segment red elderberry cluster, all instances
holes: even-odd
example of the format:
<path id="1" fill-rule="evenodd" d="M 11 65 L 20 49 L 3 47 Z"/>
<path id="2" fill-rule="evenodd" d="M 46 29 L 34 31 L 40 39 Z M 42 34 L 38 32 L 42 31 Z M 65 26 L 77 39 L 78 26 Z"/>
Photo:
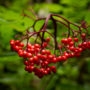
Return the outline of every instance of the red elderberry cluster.
<path id="1" fill-rule="evenodd" d="M 82 30 L 82 26 L 80 26 L 76 24 L 72 23 L 61 16 L 55 14 L 51 14 L 46 17 L 48 18 L 41 18 L 37 19 L 32 27 L 34 29 L 35 29 L 35 25 L 37 21 L 41 20 L 45 20 L 45 22 L 41 29 L 38 32 L 34 30 L 33 32 L 30 32 L 28 29 L 27 32 L 24 37 L 20 40 L 10 40 L 11 50 L 16 51 L 20 57 L 23 57 L 24 59 L 25 70 L 30 73 L 32 73 L 32 72 L 40 78 L 41 78 L 46 75 L 48 75 L 52 73 L 56 73 L 56 66 L 54 65 L 52 65 L 52 63 L 54 64 L 58 62 L 65 61 L 69 58 L 78 57 L 80 56 L 81 52 L 82 52 L 87 49 L 90 49 L 90 37 L 89 37 L 87 28 L 83 28 L 85 29 L 85 34 Z M 58 43 L 56 37 L 57 39 L 57 23 L 55 22 L 59 22 L 66 26 L 69 30 L 68 29 L 68 34 L 65 34 L 67 38 L 62 39 L 60 43 Z M 54 52 L 52 55 L 50 49 L 47 50 L 47 49 L 49 45 L 50 39 L 48 36 L 45 40 L 44 38 L 44 34 L 47 33 L 54 39 L 54 46 L 56 46 L 52 48 L 54 48 Z M 48 21 L 50 18 L 53 22 L 54 26 L 54 35 L 51 34 L 53 33 L 48 32 L 46 28 L 47 26 Z M 31 37 L 35 35 L 36 34 L 37 36 L 35 41 L 34 44 L 29 43 L 30 36 Z M 78 31 L 74 30 L 70 27 L 70 23 L 71 24 L 79 28 L 79 30 Z M 68 24 L 65 23 L 59 20 L 53 18 L 52 16 L 55 16 L 60 18 L 64 20 L 64 21 L 68 23 Z M 38 36 L 41 40 L 41 44 L 36 43 Z M 25 38 L 27 41 L 26 47 L 22 42 Z M 60 53 L 59 55 L 55 54 L 56 49 L 57 50 L 61 51 L 58 53 Z M 71 31 L 72 33 L 72 34 L 70 33 Z M 40 34 L 41 32 L 42 34 L 42 35 Z M 86 33 L 87 31 L 87 35 Z M 76 34 L 77 32 L 77 36 Z"/>
<path id="2" fill-rule="evenodd" d="M 17 52 L 19 56 L 24 58 L 25 59 L 24 63 L 25 67 L 26 65 L 25 70 L 29 72 L 29 73 L 34 72 L 34 74 L 38 76 L 40 78 L 41 78 L 45 75 L 51 74 L 51 72 L 55 72 L 54 73 L 56 72 L 56 67 L 54 66 L 49 66 L 48 64 L 52 63 L 56 63 L 57 61 L 55 55 L 51 55 L 51 52 L 49 50 L 45 50 L 45 48 L 50 40 L 50 38 L 47 38 L 47 42 L 44 42 L 43 45 L 43 50 L 40 51 L 41 47 L 41 45 L 37 44 L 31 45 L 29 42 L 26 47 L 28 48 L 24 49 L 23 50 L 24 44 L 22 43 L 18 40 L 17 41 L 11 40 L 10 41 L 11 48 L 12 50 Z M 38 67 L 35 66 L 36 64 L 37 66 Z"/>
<path id="3" fill-rule="evenodd" d="M 64 53 L 67 58 L 77 57 L 80 56 L 80 53 L 87 49 L 90 49 L 90 41 L 86 41 L 81 43 L 80 44 L 78 38 L 73 38 L 73 39 L 69 37 L 70 38 L 64 39 L 62 39 L 61 42 L 64 46 L 65 44 L 66 51 Z M 82 33 L 81 37 L 83 35 Z M 85 38 L 85 37 L 84 36 L 84 38 Z M 79 44 L 78 45 L 78 43 L 79 43 Z"/>
<path id="4" fill-rule="evenodd" d="M 12 50 L 17 52 L 19 56 L 24 58 L 25 59 L 24 63 L 25 67 L 25 70 L 30 73 L 32 72 L 40 78 L 41 78 L 45 75 L 51 74 L 51 72 L 56 73 L 56 68 L 53 64 L 53 66 L 49 66 L 49 64 L 58 62 L 65 61 L 69 58 L 76 57 L 80 56 L 80 53 L 86 49 L 88 49 L 86 48 L 90 49 L 90 41 L 85 42 L 81 43 L 79 43 L 76 47 L 75 44 L 78 43 L 78 38 L 75 38 L 73 39 L 69 37 L 70 38 L 64 39 L 62 39 L 61 42 L 64 46 L 65 45 L 67 50 L 65 51 L 64 51 L 63 55 L 61 55 L 57 57 L 56 58 L 55 53 L 53 56 L 49 50 L 45 50 L 46 46 L 47 48 L 48 43 L 46 43 L 50 41 L 50 38 L 47 38 L 46 40 L 47 42 L 44 42 L 42 46 L 43 48 L 40 52 L 41 46 L 42 45 L 36 44 L 32 45 L 29 43 L 27 44 L 26 49 L 23 49 L 24 45 L 24 43 L 21 43 L 18 39 L 17 41 L 11 40 L 10 41 L 11 48 Z M 37 64 L 37 68 L 36 66 Z"/>

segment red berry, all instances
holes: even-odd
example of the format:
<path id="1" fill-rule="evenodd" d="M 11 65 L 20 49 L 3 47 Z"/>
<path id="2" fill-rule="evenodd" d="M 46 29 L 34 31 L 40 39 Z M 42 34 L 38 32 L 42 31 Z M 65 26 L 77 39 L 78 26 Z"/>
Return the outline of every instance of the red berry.
<path id="1" fill-rule="evenodd" d="M 81 35 L 82 38 L 85 38 L 86 36 L 85 32 L 84 34 L 83 32 Z"/>
<path id="2" fill-rule="evenodd" d="M 29 58 L 33 56 L 31 53 L 27 53 L 27 57 L 29 57 Z"/>
<path id="3" fill-rule="evenodd" d="M 36 56 L 33 57 L 34 62 L 38 63 L 36 62 L 38 62 L 38 57 Z"/>
<path id="4" fill-rule="evenodd" d="M 41 65 L 44 69 L 45 66 L 45 63 L 43 63 L 45 62 L 41 63 Z"/>
<path id="5" fill-rule="evenodd" d="M 54 57 L 53 55 L 48 55 L 48 58 L 52 60 Z"/>
<path id="6" fill-rule="evenodd" d="M 47 70 L 45 70 L 44 73 L 46 76 L 48 74 Z"/>
<path id="7" fill-rule="evenodd" d="M 75 51 L 75 53 L 78 53 L 79 52 L 76 48 Z"/>
<path id="8" fill-rule="evenodd" d="M 42 46 L 43 46 L 43 48 L 47 47 L 47 43 L 45 41 Z"/>
<path id="9" fill-rule="evenodd" d="M 65 62 L 67 59 L 67 58 L 64 54 L 64 56 L 62 56 L 62 58 Z"/>
<path id="10" fill-rule="evenodd" d="M 36 47 L 34 48 L 40 48 L 42 47 L 38 44 L 33 45 Z"/>
<path id="11" fill-rule="evenodd" d="M 48 50 L 46 50 L 46 54 L 49 55 L 52 53 Z"/>
<path id="12" fill-rule="evenodd" d="M 18 40 L 16 40 L 15 43 L 17 45 L 21 42 Z"/>
<path id="13" fill-rule="evenodd" d="M 62 61 L 62 57 L 60 56 L 58 57 L 57 58 L 58 63 L 59 62 Z"/>
<path id="14" fill-rule="evenodd" d="M 42 58 L 42 55 L 41 54 L 37 54 L 38 59 L 39 58 Z"/>
<path id="15" fill-rule="evenodd" d="M 51 70 L 55 73 L 56 73 L 56 67 L 55 66 L 51 66 Z"/>
<path id="16" fill-rule="evenodd" d="M 24 50 L 23 53 L 24 56 L 27 56 L 27 51 Z"/>
<path id="17" fill-rule="evenodd" d="M 80 56 L 80 53 L 76 53 L 75 56 L 78 57 Z"/>
<path id="18" fill-rule="evenodd" d="M 69 49 L 72 51 L 76 50 L 75 49 L 75 47 L 71 46 Z"/>
<path id="19" fill-rule="evenodd" d="M 88 41 L 88 45 L 90 45 L 90 41 Z"/>
<path id="20" fill-rule="evenodd" d="M 72 40 L 73 39 L 69 37 L 68 39 L 67 37 L 68 42 L 71 42 Z"/>
<path id="21" fill-rule="evenodd" d="M 19 50 L 18 53 L 21 58 L 23 55 L 23 50 Z"/>
<path id="22" fill-rule="evenodd" d="M 43 62 L 46 64 L 44 65 L 48 65 L 48 61 Z"/>
<path id="23" fill-rule="evenodd" d="M 26 66 L 25 69 L 25 71 L 28 71 L 29 67 L 30 66 Z"/>
<path id="24" fill-rule="evenodd" d="M 46 50 L 43 50 L 42 49 L 41 54 L 45 55 L 46 54 Z"/>
<path id="25" fill-rule="evenodd" d="M 39 69 L 36 67 L 34 67 L 33 71 L 36 72 L 38 72 Z"/>
<path id="26" fill-rule="evenodd" d="M 47 70 L 48 74 L 52 73 L 51 72 L 51 70 L 49 66 L 46 70 Z"/>
<path id="27" fill-rule="evenodd" d="M 30 49 L 30 53 L 34 54 L 35 53 L 35 49 Z"/>
<path id="28" fill-rule="evenodd" d="M 43 55 L 42 54 L 42 59 L 45 60 L 47 59 L 47 56 Z"/>
<path id="29" fill-rule="evenodd" d="M 50 40 L 50 38 L 48 36 L 46 40 L 48 43 Z"/>
<path id="30" fill-rule="evenodd" d="M 74 41 L 77 42 L 78 42 L 78 38 L 74 38 Z"/>
<path id="31" fill-rule="evenodd" d="M 15 41 L 14 40 L 10 40 L 10 45 L 15 45 Z"/>
<path id="32" fill-rule="evenodd" d="M 19 51 L 21 48 L 18 46 L 14 46 L 14 50 L 17 51 Z"/>
<path id="33" fill-rule="evenodd" d="M 82 43 L 81 42 L 78 46 L 78 47 L 82 47 Z"/>
<path id="34" fill-rule="evenodd" d="M 34 68 L 33 66 L 29 66 L 28 71 L 31 72 L 35 69 Z"/>
<path id="35" fill-rule="evenodd" d="M 24 43 L 19 43 L 19 46 L 24 47 Z"/>
<path id="36" fill-rule="evenodd" d="M 32 63 L 33 63 L 33 58 L 29 58 L 29 62 Z"/>
<path id="37" fill-rule="evenodd" d="M 64 54 L 68 59 L 69 55 L 68 53 L 64 53 Z"/>
<path id="38" fill-rule="evenodd" d="M 79 52 L 82 52 L 83 51 L 82 48 L 78 48 Z"/>
<path id="39" fill-rule="evenodd" d="M 75 45 L 74 44 L 72 41 L 68 44 L 71 46 Z"/>
<path id="40" fill-rule="evenodd" d="M 62 39 L 61 42 L 64 43 L 64 39 Z"/>
<path id="41" fill-rule="evenodd" d="M 55 58 L 53 58 L 52 62 L 55 63 L 57 62 L 57 59 Z"/>
<path id="42" fill-rule="evenodd" d="M 36 48 L 35 51 L 38 52 L 40 51 L 40 48 Z"/>
<path id="43" fill-rule="evenodd" d="M 24 61 L 24 65 L 27 65 L 28 67 L 29 63 L 28 61 Z"/>
<path id="44" fill-rule="evenodd" d="M 29 43 L 28 42 L 27 48 L 31 48 L 33 46 Z"/>
<path id="45" fill-rule="evenodd" d="M 75 56 L 75 53 L 71 53 L 70 56 L 71 58 Z"/>
<path id="46" fill-rule="evenodd" d="M 35 49 L 35 45 L 34 47 L 32 44 L 31 49 Z"/>
<path id="47" fill-rule="evenodd" d="M 68 40 L 66 39 L 62 39 L 62 41 L 60 41 L 66 45 L 68 44 Z"/>
<path id="48" fill-rule="evenodd" d="M 87 42 L 83 42 L 82 44 L 83 46 L 87 46 Z"/>
<path id="49" fill-rule="evenodd" d="M 34 65 L 34 64 L 33 62 L 28 65 L 32 66 Z"/>

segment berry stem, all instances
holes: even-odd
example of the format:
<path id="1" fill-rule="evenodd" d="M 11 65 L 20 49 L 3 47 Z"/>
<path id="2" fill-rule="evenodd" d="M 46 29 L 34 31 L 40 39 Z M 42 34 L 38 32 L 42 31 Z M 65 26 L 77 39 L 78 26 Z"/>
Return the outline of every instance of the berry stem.
<path id="1" fill-rule="evenodd" d="M 42 41 L 41 48 L 44 40 L 44 36 L 46 29 L 48 22 L 49 18 L 50 20 L 51 14 L 49 14 L 46 19 L 45 22 L 45 23 L 42 30 L 43 30 L 42 37 Z"/>
<path id="2" fill-rule="evenodd" d="M 68 23 L 68 38 L 70 35 L 70 23 Z"/>
<path id="3" fill-rule="evenodd" d="M 54 35 L 55 39 L 54 40 L 55 44 L 55 48 L 54 52 L 55 54 L 55 50 L 57 49 L 57 39 L 56 41 L 57 33 L 57 25 L 56 20 L 52 19 L 54 18 L 52 16 L 51 18 L 53 22 L 54 28 Z"/>

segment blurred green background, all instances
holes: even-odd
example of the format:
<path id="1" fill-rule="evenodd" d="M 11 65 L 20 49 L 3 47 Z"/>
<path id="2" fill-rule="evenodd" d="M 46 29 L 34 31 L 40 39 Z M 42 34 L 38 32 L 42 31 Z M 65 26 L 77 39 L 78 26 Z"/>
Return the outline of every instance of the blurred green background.
<path id="1" fill-rule="evenodd" d="M 30 9 L 32 6 L 35 12 L 36 12 L 38 16 L 43 17 L 47 16 L 50 13 L 54 13 L 59 14 L 70 20 L 72 22 L 74 22 L 80 24 L 81 21 L 84 20 L 90 25 L 90 0 L 0 0 L 0 90 L 90 90 L 90 50 L 88 50 L 82 53 L 82 54 L 79 58 L 75 58 L 68 60 L 70 61 L 63 64 L 61 62 L 59 66 L 57 69 L 57 73 L 45 77 L 41 79 L 32 74 L 30 74 L 24 71 L 24 66 L 21 57 L 20 59 L 16 53 L 11 51 L 9 43 L 10 39 L 14 39 L 14 37 L 16 34 L 20 34 L 20 35 L 30 26 L 32 26 L 34 21 L 27 17 L 23 17 L 22 15 L 23 11 L 28 15 L 33 16 L 31 17 L 35 18 L 30 11 Z M 37 23 L 36 27 L 37 31 L 42 25 L 42 22 L 38 22 L 40 23 Z M 61 25 L 59 25 L 58 28 L 59 30 L 60 28 L 61 32 L 66 29 L 66 28 Z M 52 23 L 50 22 L 48 26 L 48 29 L 52 31 Z M 58 36 L 58 41 L 60 37 Z"/>

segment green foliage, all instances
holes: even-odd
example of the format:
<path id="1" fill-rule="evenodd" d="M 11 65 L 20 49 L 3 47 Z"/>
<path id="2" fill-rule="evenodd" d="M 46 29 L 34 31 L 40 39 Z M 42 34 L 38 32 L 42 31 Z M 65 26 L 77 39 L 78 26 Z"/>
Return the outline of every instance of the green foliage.
<path id="1" fill-rule="evenodd" d="M 61 11 L 62 10 L 62 6 L 61 6 L 57 4 L 53 4 L 55 3 L 51 4 L 44 3 L 40 5 L 39 4 L 35 4 L 35 8 L 36 12 L 38 9 L 43 9 L 49 11 L 47 12 L 52 12 L 57 13 Z M 46 6 L 47 4 L 47 8 Z M 41 7 L 42 7 L 43 8 L 41 8 Z"/>
<path id="2" fill-rule="evenodd" d="M 40 80 L 32 74 L 30 74 L 24 71 L 24 67 L 22 58 L 19 58 L 17 54 L 13 52 L 11 52 L 9 43 L 10 39 L 15 39 L 14 35 L 15 36 L 17 34 L 22 35 L 20 34 L 24 34 L 25 30 L 30 27 L 30 29 L 28 30 L 32 31 L 32 27 L 34 23 L 34 20 L 32 19 L 36 19 L 35 15 L 30 11 L 31 6 L 39 16 L 42 17 L 46 16 L 50 13 L 55 13 L 59 14 L 63 16 L 72 22 L 78 23 L 80 26 L 80 22 L 83 20 L 85 20 L 89 26 L 90 22 L 90 12 L 89 8 L 90 0 L 59 0 L 59 3 L 47 3 L 42 0 L 0 0 L 0 45 L 0 90 L 30 90 L 41 90 L 42 87 L 42 90 L 79 90 L 77 89 L 84 90 L 90 90 L 90 52 L 88 51 L 84 52 L 81 56 L 80 58 L 69 59 L 68 62 L 58 64 L 57 72 L 56 74 L 52 74 L 52 76 L 47 76 Z M 59 43 L 62 37 L 60 33 L 68 31 L 67 30 L 67 28 L 63 25 L 59 23 L 58 24 L 58 32 L 57 34 L 58 36 L 57 39 Z M 36 22 L 35 29 L 36 31 L 40 30 L 40 29 L 44 23 L 44 20 L 43 20 Z M 51 21 L 49 21 L 48 26 L 48 28 L 47 28 L 50 33 L 54 33 L 53 30 L 53 26 Z M 23 10 L 24 12 L 24 13 L 28 15 L 30 17 L 24 17 L 23 14 Z M 49 37 L 50 37 L 50 35 L 46 33 L 44 38 Z M 33 42 L 34 38 L 31 38 L 30 40 L 31 44 Z M 71 27 L 76 30 L 78 29 L 72 25 Z M 34 1 L 43 1 L 40 3 L 38 3 Z M 49 50 L 53 53 L 54 51 L 53 49 Z M 54 17 L 56 19 L 61 20 L 60 18 Z M 53 44 L 54 43 L 50 42 L 51 47 Z M 55 41 L 52 38 L 51 41 Z M 52 0 L 50 1 L 54 1 L 56 0 Z"/>
<path id="3" fill-rule="evenodd" d="M 41 29 L 44 23 L 44 20 L 42 20 L 38 21 L 35 25 L 35 30 L 38 31 Z"/>

